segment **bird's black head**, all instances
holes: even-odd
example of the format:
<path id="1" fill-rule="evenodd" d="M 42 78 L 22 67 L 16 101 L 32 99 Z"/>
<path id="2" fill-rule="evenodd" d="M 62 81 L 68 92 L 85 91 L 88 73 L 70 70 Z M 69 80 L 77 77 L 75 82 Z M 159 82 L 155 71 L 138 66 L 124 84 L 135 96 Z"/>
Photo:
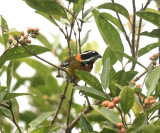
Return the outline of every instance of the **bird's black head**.
<path id="1" fill-rule="evenodd" d="M 93 64 L 98 58 L 102 58 L 102 57 L 97 51 L 89 50 L 87 51 L 86 51 L 82 53 L 81 54 L 81 60 L 87 64 Z"/>

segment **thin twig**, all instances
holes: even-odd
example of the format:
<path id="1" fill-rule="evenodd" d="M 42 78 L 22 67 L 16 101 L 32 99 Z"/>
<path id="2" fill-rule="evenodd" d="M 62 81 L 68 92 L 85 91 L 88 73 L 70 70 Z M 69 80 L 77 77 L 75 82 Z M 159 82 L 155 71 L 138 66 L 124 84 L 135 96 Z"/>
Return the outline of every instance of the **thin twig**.
<path id="1" fill-rule="evenodd" d="M 67 87 L 68 89 L 69 82 L 67 82 L 63 93 L 60 97 L 60 99 L 61 97 L 60 102 L 57 109 L 53 119 L 50 124 L 50 129 L 49 127 L 48 133 L 50 131 L 56 119 L 62 105 L 63 101 L 66 97 L 65 94 L 66 96 Z"/>
<path id="2" fill-rule="evenodd" d="M 84 115 L 85 115 L 92 111 L 94 109 L 90 106 L 87 107 L 87 108 L 80 113 L 78 115 L 71 123 L 71 124 L 68 125 L 68 130 L 70 130 L 71 131 L 79 121 L 81 117 L 82 112 Z M 94 105 L 99 105 L 101 102 L 102 101 L 95 101 Z"/>
<path id="3" fill-rule="evenodd" d="M 50 14 L 49 16 L 53 22 L 59 29 L 63 34 L 65 37 L 66 39 L 67 37 L 67 36 L 65 32 L 64 31 L 53 18 Z"/>
<path id="4" fill-rule="evenodd" d="M 12 110 L 12 104 L 10 100 L 9 101 L 9 106 L 13 120 L 13 122 L 17 128 L 19 132 L 19 133 L 23 133 L 22 132 L 19 126 L 16 121 L 14 114 Z"/>
<path id="5" fill-rule="evenodd" d="M 69 106 L 67 116 L 67 121 L 66 125 L 68 126 L 69 125 L 70 115 L 71 109 L 73 98 L 74 91 L 74 87 L 73 85 L 70 98 L 69 102 Z"/>
<path id="6" fill-rule="evenodd" d="M 143 9 L 144 11 L 146 9 L 149 4 L 150 4 L 151 0 L 148 0 L 146 4 Z"/>
<path id="7" fill-rule="evenodd" d="M 52 63 L 51 63 L 44 59 L 40 57 L 26 47 L 25 45 L 21 44 L 22 47 L 27 50 L 30 54 L 43 61 L 50 65 L 59 69 L 66 72 L 68 74 L 66 70 L 61 67 L 58 66 Z"/>
<path id="8" fill-rule="evenodd" d="M 127 33 L 124 27 L 122 22 L 118 13 L 116 11 L 116 14 L 118 18 L 118 19 L 123 31 L 123 33 L 128 43 L 130 48 L 131 48 L 131 43 L 128 35 L 127 34 Z M 110 0 L 112 1 L 113 4 L 114 2 L 114 0 Z"/>
<path id="9" fill-rule="evenodd" d="M 135 26 L 136 22 L 136 17 L 135 13 L 136 11 L 135 0 L 132 0 L 133 10 L 133 18 L 132 31 L 132 48 L 131 49 L 132 53 L 132 57 L 135 58 L 136 54 L 135 56 L 135 32 L 136 24 Z M 135 68 L 136 63 L 133 62 L 132 65 L 131 70 L 134 70 Z"/>
<path id="10" fill-rule="evenodd" d="M 1 106 L 7 109 L 10 109 L 10 107 L 8 107 L 8 106 L 4 104 L 0 104 L 0 106 Z"/>
<path id="11" fill-rule="evenodd" d="M 137 81 L 148 72 L 148 69 L 146 70 L 141 74 L 134 79 L 133 80 L 133 81 Z"/>

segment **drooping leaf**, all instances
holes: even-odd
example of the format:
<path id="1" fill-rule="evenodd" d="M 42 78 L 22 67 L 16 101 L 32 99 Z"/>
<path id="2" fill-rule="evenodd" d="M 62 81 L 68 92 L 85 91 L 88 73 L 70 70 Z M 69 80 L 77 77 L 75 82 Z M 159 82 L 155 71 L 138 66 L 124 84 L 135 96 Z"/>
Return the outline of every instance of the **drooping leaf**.
<path id="1" fill-rule="evenodd" d="M 160 126 L 156 126 L 152 124 L 148 124 L 148 125 L 142 127 L 142 129 L 136 133 L 158 133 L 160 130 Z"/>
<path id="2" fill-rule="evenodd" d="M 154 90 L 155 90 L 157 85 L 160 78 L 160 66 L 157 66 L 153 72 L 151 72 L 151 73 L 148 77 L 145 84 L 147 89 L 147 96 L 150 96 Z"/>
<path id="3" fill-rule="evenodd" d="M 91 30 L 89 30 L 84 37 L 81 42 L 81 46 L 83 46 L 85 44 L 89 37 L 89 34 Z"/>
<path id="4" fill-rule="evenodd" d="M 150 32 L 147 31 L 143 32 L 140 33 L 141 36 L 146 36 L 150 37 L 159 38 L 160 36 L 160 29 L 155 29 Z"/>
<path id="5" fill-rule="evenodd" d="M 93 129 L 91 125 L 87 119 L 85 118 L 83 114 L 81 114 L 80 122 L 80 126 L 82 130 L 83 129 L 87 132 L 93 132 Z"/>
<path id="6" fill-rule="evenodd" d="M 9 105 L 11 101 L 12 109 L 12 111 L 14 115 L 16 121 L 18 122 L 19 118 L 19 106 L 17 100 L 14 98 L 10 100 Z M 5 116 L 12 121 L 13 121 L 13 116 L 10 110 L 0 106 L 0 109 Z M 7 107 L 8 105 L 8 104 L 4 102 L 3 105 L 4 103 Z"/>
<path id="7" fill-rule="evenodd" d="M 50 49 L 52 49 L 52 45 L 48 40 L 43 34 L 39 34 L 37 37 L 38 40 L 45 46 Z"/>
<path id="8" fill-rule="evenodd" d="M 114 17 L 110 14 L 108 13 L 104 13 L 104 12 L 99 15 L 102 16 L 106 21 L 110 21 L 111 22 L 115 25 L 122 31 L 123 31 L 122 26 L 120 24 L 118 19 Z"/>
<path id="9" fill-rule="evenodd" d="M 153 43 L 151 44 L 150 44 L 142 48 L 138 51 L 138 57 L 144 56 L 143 55 L 148 53 L 150 51 L 155 48 L 160 47 L 160 43 Z"/>
<path id="10" fill-rule="evenodd" d="M 9 31 L 8 25 L 6 20 L 1 16 L 3 15 L 0 16 L 1 18 L 1 24 L 2 36 L 3 42 L 5 46 L 6 47 L 9 37 L 9 35 L 4 33 L 8 31 Z"/>
<path id="11" fill-rule="evenodd" d="M 98 6 L 97 8 L 100 9 L 109 9 L 116 12 L 117 13 L 119 13 L 125 17 L 129 20 L 130 20 L 129 14 L 127 9 L 121 5 L 117 3 L 103 3 L 103 4 Z"/>
<path id="12" fill-rule="evenodd" d="M 1 68 L 4 62 L 8 60 L 10 60 L 22 58 L 33 56 L 21 46 L 17 46 L 19 47 L 15 47 L 8 50 L 0 57 L 0 68 Z M 42 53 L 50 51 L 49 49 L 41 46 L 31 45 L 30 45 L 26 46 L 26 47 L 35 54 L 37 55 Z"/>
<path id="13" fill-rule="evenodd" d="M 44 121 L 50 116 L 54 114 L 54 112 L 44 112 L 46 113 L 41 113 L 38 117 L 31 122 L 29 123 L 30 129 L 29 127 L 29 131 L 32 131 L 34 129 L 40 124 Z"/>
<path id="14" fill-rule="evenodd" d="M 76 75 L 81 79 L 87 83 L 87 84 L 96 89 L 102 92 L 103 92 L 102 86 L 101 85 L 98 79 L 94 76 L 88 72 L 81 70 L 75 70 Z"/>
<path id="15" fill-rule="evenodd" d="M 95 20 L 96 23 L 100 33 L 102 37 L 106 44 L 110 46 L 110 47 L 114 53 L 114 54 L 119 61 L 122 62 L 123 57 L 122 54 L 120 54 L 116 52 L 113 51 L 116 50 L 122 51 L 123 54 L 124 49 L 120 36 L 118 32 L 112 24 L 105 20 L 97 10 L 93 10 L 92 12 L 94 16 Z"/>
<path id="16" fill-rule="evenodd" d="M 31 0 L 25 0 L 25 1 L 29 6 L 38 11 L 43 12 L 49 15 L 55 15 L 60 16 L 64 18 L 68 18 L 67 17 L 66 13 L 60 2 L 56 0 L 51 0 L 53 1 L 49 0 L 44 0 L 38 1 L 40 0 L 33 0 L 35 1 Z"/>
<path id="17" fill-rule="evenodd" d="M 102 115 L 103 116 L 109 121 L 114 124 L 116 124 L 120 122 L 120 121 L 117 115 L 111 110 L 109 110 L 105 108 L 104 107 L 100 108 L 99 107 L 95 105 L 91 105 L 95 111 Z"/>
<path id="18" fill-rule="evenodd" d="M 90 8 L 84 12 L 83 16 L 84 18 L 96 8 L 94 7 L 92 7 Z"/>
<path id="19" fill-rule="evenodd" d="M 159 109 L 160 107 L 160 102 L 156 102 L 158 103 L 154 103 L 156 104 L 145 112 L 148 114 L 148 115 L 153 112 Z"/>
<path id="20" fill-rule="evenodd" d="M 145 69 L 148 69 L 146 67 L 132 57 L 126 54 L 121 51 L 113 51 L 123 55 L 123 57 L 127 58 L 128 59 L 132 62 L 136 63 Z"/>
<path id="21" fill-rule="evenodd" d="M 10 90 L 11 83 L 13 70 L 14 62 L 14 61 L 10 61 L 10 62 L 7 68 L 7 87 L 8 93 Z"/>
<path id="22" fill-rule="evenodd" d="M 159 22 L 160 18 L 160 14 L 154 12 L 148 11 L 140 11 L 136 12 L 136 15 L 149 22 L 150 22 L 155 25 L 159 27 L 160 27 L 160 20 Z"/>
<path id="23" fill-rule="evenodd" d="M 9 93 L 5 95 L 3 99 L 3 101 L 4 101 L 15 98 L 15 97 L 27 95 L 31 95 L 33 94 L 25 93 Z"/>
<path id="24" fill-rule="evenodd" d="M 104 89 L 106 89 L 108 87 L 109 83 L 109 78 L 110 64 L 110 60 L 111 59 L 107 58 L 103 66 L 102 72 L 101 75 L 101 83 Z"/>
<path id="25" fill-rule="evenodd" d="M 121 107 L 124 113 L 127 114 L 129 112 L 133 105 L 134 101 L 134 91 L 130 88 L 126 86 L 124 87 L 123 88 L 120 93 L 120 101 Z"/>
<path id="26" fill-rule="evenodd" d="M 98 90 L 91 87 L 81 86 L 75 86 L 75 90 L 76 89 L 87 92 L 91 93 L 95 95 L 103 98 L 104 99 L 106 99 L 105 94 Z"/>
<path id="27" fill-rule="evenodd" d="M 110 47 L 108 46 L 105 51 L 102 58 L 102 63 L 104 64 L 107 58 L 110 58 L 110 64 L 113 65 L 117 62 L 117 59 L 114 53 Z"/>

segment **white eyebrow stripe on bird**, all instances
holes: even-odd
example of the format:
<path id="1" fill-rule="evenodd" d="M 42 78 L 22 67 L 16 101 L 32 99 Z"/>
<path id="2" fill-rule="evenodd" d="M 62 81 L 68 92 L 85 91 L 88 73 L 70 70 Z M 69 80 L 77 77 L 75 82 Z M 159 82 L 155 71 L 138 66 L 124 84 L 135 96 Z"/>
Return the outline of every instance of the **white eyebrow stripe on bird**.
<path id="1" fill-rule="evenodd" d="M 87 51 L 85 52 L 84 52 L 80 55 L 84 55 L 90 53 L 97 53 L 94 51 Z"/>
<path id="2" fill-rule="evenodd" d="M 90 57 L 90 58 L 82 60 L 84 62 L 88 62 L 96 58 L 94 57 Z"/>

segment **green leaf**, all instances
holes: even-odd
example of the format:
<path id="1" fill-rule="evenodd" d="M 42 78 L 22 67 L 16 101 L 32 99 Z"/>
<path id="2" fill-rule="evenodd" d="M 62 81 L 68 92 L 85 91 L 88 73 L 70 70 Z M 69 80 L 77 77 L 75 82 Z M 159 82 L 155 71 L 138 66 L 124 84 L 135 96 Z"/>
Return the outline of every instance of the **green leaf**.
<path id="1" fill-rule="evenodd" d="M 147 92 L 147 96 L 150 96 L 154 90 L 155 90 L 157 85 L 160 78 L 160 66 L 157 66 L 154 71 L 152 71 L 150 75 L 148 77 L 145 84 L 146 86 Z"/>
<path id="2" fill-rule="evenodd" d="M 52 45 L 48 40 L 43 34 L 39 34 L 37 37 L 38 40 L 45 46 L 50 49 L 52 49 Z"/>
<path id="3" fill-rule="evenodd" d="M 48 132 L 48 128 L 49 130 L 50 126 L 44 126 L 42 127 L 37 128 L 34 130 L 30 132 L 33 133 L 47 133 L 47 132 L 50 133 L 54 132 L 62 127 L 54 127 Z"/>
<path id="4" fill-rule="evenodd" d="M 8 93 L 4 96 L 3 101 L 5 101 L 19 96 L 29 95 L 33 95 L 32 94 L 26 93 Z"/>
<path id="5" fill-rule="evenodd" d="M 149 11 L 138 11 L 140 12 L 136 12 L 136 15 L 147 21 L 152 23 L 153 24 L 159 27 L 160 27 L 160 20 L 159 22 L 160 18 L 160 14 Z"/>
<path id="6" fill-rule="evenodd" d="M 33 56 L 21 46 L 17 46 L 19 47 L 15 47 L 7 50 L 0 58 L 0 68 L 1 68 L 4 62 L 8 60 L 10 60 L 22 58 Z M 41 46 L 31 45 L 30 45 L 26 46 L 26 47 L 35 54 L 37 55 L 42 53 L 50 51 L 49 49 Z"/>
<path id="7" fill-rule="evenodd" d="M 112 24 L 105 20 L 97 10 L 93 10 L 93 14 L 98 28 L 101 35 L 106 44 L 108 44 L 112 50 L 112 51 L 117 50 L 122 51 L 123 53 L 124 49 L 120 36 L 118 32 Z M 116 52 L 114 52 L 115 55 L 117 59 L 118 59 L 121 63 L 123 58 L 122 54 L 120 54 Z"/>
<path id="8" fill-rule="evenodd" d="M 80 126 L 82 130 L 83 129 L 87 132 L 93 132 L 93 129 L 91 125 L 87 119 L 85 118 L 83 114 L 81 114 L 80 122 Z"/>
<path id="9" fill-rule="evenodd" d="M 117 87 L 117 83 L 118 84 L 122 86 L 128 85 L 128 82 L 132 80 L 135 76 L 137 73 L 136 71 L 130 71 L 126 72 L 123 70 L 121 70 L 115 74 L 111 79 L 109 83 L 109 88 L 112 95 L 114 97 L 119 95 L 120 91 L 119 87 Z"/>
<path id="10" fill-rule="evenodd" d="M 106 100 L 105 94 L 98 90 L 91 87 L 81 86 L 75 86 L 75 90 L 76 89 L 87 92 L 94 94 L 94 95 L 102 97 L 104 99 L 105 98 Z"/>
<path id="11" fill-rule="evenodd" d="M 160 43 L 154 43 L 150 44 L 142 48 L 138 51 L 138 57 L 143 56 L 143 55 L 148 53 L 150 51 L 155 48 L 160 47 Z"/>
<path id="12" fill-rule="evenodd" d="M 87 84 L 96 89 L 102 92 L 103 92 L 103 90 L 99 81 L 97 78 L 88 72 L 81 70 L 75 70 L 75 74 L 82 80 L 86 82 Z"/>
<path id="13" fill-rule="evenodd" d="M 49 15 L 56 15 L 64 18 L 68 18 L 67 17 L 66 13 L 60 2 L 56 0 L 40 0 L 42 1 L 36 0 L 25 0 L 26 3 L 31 7 L 38 11 L 43 12 Z"/>
<path id="14" fill-rule="evenodd" d="M 7 43 L 9 39 L 9 35 L 4 33 L 8 31 L 9 31 L 8 25 L 6 20 L 1 16 L 3 15 L 0 15 L 1 17 L 1 23 L 2 29 L 1 27 L 2 32 L 2 36 L 3 42 L 6 48 Z"/>
<path id="15" fill-rule="evenodd" d="M 78 0 L 78 3 L 74 3 L 73 7 L 73 11 L 78 14 L 82 9 L 83 7 L 83 3 L 86 1 L 84 0 Z"/>
<path id="16" fill-rule="evenodd" d="M 117 3 L 105 3 L 103 4 L 98 6 L 97 8 L 100 9 L 109 9 L 116 12 L 117 13 L 119 13 L 125 17 L 129 20 L 130 20 L 129 14 L 127 9 L 121 5 Z"/>
<path id="17" fill-rule="evenodd" d="M 99 133 L 116 133 L 118 132 L 114 130 L 110 127 L 107 127 L 103 128 L 103 130 Z"/>
<path id="18" fill-rule="evenodd" d="M 102 63 L 104 64 L 107 58 L 110 58 L 110 64 L 113 65 L 117 62 L 117 59 L 114 53 L 110 47 L 108 46 L 105 51 L 102 58 Z"/>
<path id="19" fill-rule="evenodd" d="M 30 129 L 29 127 L 29 131 L 31 131 L 39 125 L 44 121 L 50 116 L 54 114 L 54 112 L 44 112 L 46 113 L 41 113 L 38 117 L 31 122 L 29 123 Z"/>
<path id="20" fill-rule="evenodd" d="M 107 13 L 103 13 L 103 12 L 99 15 L 102 16 L 106 21 L 110 21 L 111 22 L 116 26 L 122 31 L 123 31 L 122 26 L 120 24 L 119 20 L 111 15 L 112 14 Z"/>
<path id="21" fill-rule="evenodd" d="M 158 133 L 160 130 L 160 126 L 156 126 L 152 124 L 148 124 L 148 125 L 142 127 L 142 129 L 136 133 Z"/>
<path id="22" fill-rule="evenodd" d="M 17 100 L 14 98 L 10 100 L 10 101 L 12 105 L 12 110 L 16 121 L 18 122 L 19 118 L 19 106 Z M 3 115 L 4 115 L 9 119 L 12 121 L 13 121 L 13 117 L 11 111 L 10 110 L 0 106 L 0 110 L 2 111 Z M 9 105 L 6 103 L 2 103 L 5 104 L 7 106 Z"/>
<path id="23" fill-rule="evenodd" d="M 18 31 L 13 31 L 5 33 L 8 34 L 14 37 L 15 38 L 22 33 Z"/>
<path id="24" fill-rule="evenodd" d="M 2 90 L 1 92 L 0 90 L 0 104 L 3 100 L 3 99 L 7 93 L 7 91 L 6 90 Z"/>
<path id="25" fill-rule="evenodd" d="M 155 29 L 150 32 L 146 31 L 144 32 L 142 32 L 138 35 L 151 37 L 158 38 L 160 37 L 160 29 Z"/>
<path id="26" fill-rule="evenodd" d="M 136 63 L 145 69 L 148 69 L 146 67 L 132 57 L 126 54 L 121 51 L 114 51 L 112 52 L 116 52 L 122 55 L 124 55 L 122 56 L 128 59 L 132 62 Z"/>
<path id="27" fill-rule="evenodd" d="M 120 121 L 118 117 L 112 110 L 109 110 L 105 108 L 104 107 L 100 108 L 99 107 L 95 105 L 91 105 L 93 109 L 104 117 L 109 121 L 114 124 L 116 124 L 120 122 Z"/>
<path id="28" fill-rule="evenodd" d="M 77 0 L 65 0 L 71 2 L 76 3 L 79 1 Z"/>
<path id="29" fill-rule="evenodd" d="M 101 84 L 105 90 L 108 86 L 109 84 L 109 79 L 110 65 L 110 60 L 111 59 L 107 58 L 103 66 L 102 72 L 101 75 Z"/>
<path id="30" fill-rule="evenodd" d="M 7 87 L 8 93 L 10 90 L 11 83 L 13 71 L 14 61 L 10 61 L 10 62 L 7 68 Z"/>
<path id="31" fill-rule="evenodd" d="M 133 105 L 134 101 L 134 91 L 130 88 L 126 86 L 124 87 L 123 88 L 120 93 L 120 101 L 121 107 L 124 113 L 127 114 L 129 112 Z"/>
<path id="32" fill-rule="evenodd" d="M 81 42 L 81 46 L 83 46 L 85 44 L 89 37 L 89 34 L 91 30 L 89 30 L 84 37 Z"/>
<path id="33" fill-rule="evenodd" d="M 143 113 L 139 113 L 141 114 L 138 114 L 134 120 L 132 126 L 132 130 L 133 128 L 135 133 L 136 132 L 140 130 L 140 129 L 146 125 L 147 125 L 147 115 Z"/>
<path id="34" fill-rule="evenodd" d="M 159 82 L 156 88 L 155 93 L 156 97 L 160 96 L 160 84 Z"/>
<path id="35" fill-rule="evenodd" d="M 160 107 L 160 102 L 158 102 L 154 104 L 155 105 L 146 111 L 146 112 L 148 115 L 153 112 L 159 109 Z"/>

